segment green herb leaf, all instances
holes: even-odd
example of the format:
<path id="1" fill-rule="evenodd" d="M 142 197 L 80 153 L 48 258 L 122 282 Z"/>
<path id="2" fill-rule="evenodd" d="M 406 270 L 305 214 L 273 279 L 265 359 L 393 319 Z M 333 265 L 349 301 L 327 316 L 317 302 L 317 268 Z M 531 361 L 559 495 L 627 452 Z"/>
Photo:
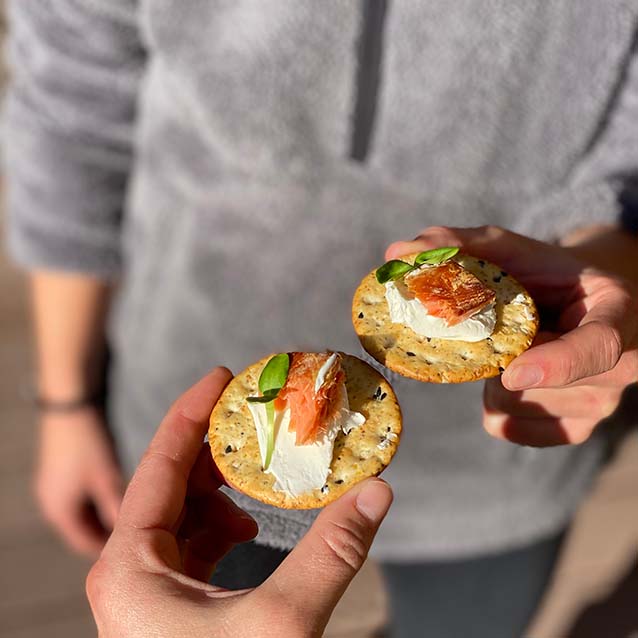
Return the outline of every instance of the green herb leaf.
<path id="1" fill-rule="evenodd" d="M 274 356 L 270 359 L 264 367 L 259 377 L 258 386 L 262 396 L 252 397 L 247 397 L 247 401 L 253 403 L 264 403 L 267 415 L 268 431 L 266 456 L 263 470 L 267 470 L 271 462 L 272 456 L 274 449 L 274 427 L 275 413 L 273 401 L 276 399 L 286 382 L 289 370 L 290 361 L 290 357 L 288 353 L 282 353 Z"/>
<path id="2" fill-rule="evenodd" d="M 267 415 L 268 427 L 268 432 L 266 454 L 264 466 L 264 471 L 268 469 L 271 462 L 274 449 L 274 423 L 275 415 L 274 404 L 271 402 L 267 402 L 265 406 Z"/>
<path id="3" fill-rule="evenodd" d="M 400 260 L 390 260 L 376 270 L 376 279 L 381 284 L 394 280 L 402 276 L 414 268 L 411 264 Z"/>
<path id="4" fill-rule="evenodd" d="M 288 353 L 282 353 L 274 356 L 270 359 L 263 369 L 260 376 L 258 384 L 260 392 L 265 395 L 273 391 L 279 392 L 286 382 L 289 370 L 290 358 Z"/>
<path id="5" fill-rule="evenodd" d="M 439 264 L 447 260 L 456 255 L 460 251 L 459 247 L 442 247 L 419 253 L 416 258 L 414 264 L 416 266 L 425 265 L 423 264 L 435 265 Z"/>

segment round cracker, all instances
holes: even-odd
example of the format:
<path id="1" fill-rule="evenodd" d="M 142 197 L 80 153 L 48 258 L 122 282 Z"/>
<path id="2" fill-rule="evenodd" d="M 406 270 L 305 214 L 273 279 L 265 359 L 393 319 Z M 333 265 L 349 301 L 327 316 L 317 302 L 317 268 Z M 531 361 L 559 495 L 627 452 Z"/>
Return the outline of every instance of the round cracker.
<path id="1" fill-rule="evenodd" d="M 264 366 L 273 354 L 250 366 L 231 380 L 212 411 L 208 436 L 213 459 L 229 485 L 253 498 L 265 503 L 288 509 L 309 509 L 323 507 L 340 496 L 355 484 L 368 477 L 379 475 L 389 463 L 398 446 L 402 426 L 401 411 L 394 391 L 385 378 L 365 362 L 353 356 L 341 353 L 346 378 L 345 382 L 350 409 L 362 413 L 366 419 L 363 425 L 352 429 L 348 435 L 340 431 L 335 440 L 331 470 L 324 487 L 297 497 L 290 496 L 283 492 L 273 490 L 274 476 L 262 471 L 262 464 L 254 421 L 247 405 L 246 397 L 258 395 L 258 380 Z"/>
<path id="2" fill-rule="evenodd" d="M 458 383 L 477 380 L 500 375 L 513 359 L 530 347 L 538 328 L 538 313 L 532 298 L 520 283 L 497 266 L 481 259 L 459 253 L 454 259 L 496 292 L 496 307 L 497 319 L 493 335 L 476 343 L 420 336 L 404 324 L 391 323 L 385 292 L 385 286 L 377 282 L 374 270 L 367 275 L 356 290 L 353 301 L 352 318 L 355 330 L 364 349 L 377 361 L 401 375 L 425 382 L 446 383 Z M 416 254 L 403 258 L 412 264 Z"/>

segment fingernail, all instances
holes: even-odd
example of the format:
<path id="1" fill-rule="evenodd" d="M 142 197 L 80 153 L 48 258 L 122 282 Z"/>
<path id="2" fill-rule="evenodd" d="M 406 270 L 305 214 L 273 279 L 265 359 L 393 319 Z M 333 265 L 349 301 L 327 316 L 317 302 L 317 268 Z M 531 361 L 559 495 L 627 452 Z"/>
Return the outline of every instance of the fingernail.
<path id="1" fill-rule="evenodd" d="M 506 382 L 507 381 L 506 387 L 511 390 L 519 390 L 533 387 L 542 381 L 543 374 L 542 369 L 535 365 L 523 365 L 518 367 L 517 367 L 507 374 Z"/>
<path id="2" fill-rule="evenodd" d="M 356 498 L 355 504 L 358 511 L 373 523 L 378 523 L 384 518 L 388 511 L 393 499 L 392 489 L 383 481 L 378 479 L 373 479 L 366 482 Z"/>

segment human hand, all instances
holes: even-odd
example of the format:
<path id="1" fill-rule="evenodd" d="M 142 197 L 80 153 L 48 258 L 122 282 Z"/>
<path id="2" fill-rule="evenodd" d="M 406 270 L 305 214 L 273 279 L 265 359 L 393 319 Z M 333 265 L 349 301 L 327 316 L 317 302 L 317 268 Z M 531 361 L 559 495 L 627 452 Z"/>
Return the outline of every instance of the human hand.
<path id="1" fill-rule="evenodd" d="M 279 567 L 262 585 L 252 590 L 230 591 L 207 584 L 214 565 L 235 543 L 251 539 L 257 533 L 256 523 L 217 489 L 220 484 L 208 447 L 201 444 L 212 408 L 231 376 L 227 370 L 218 367 L 181 397 L 170 410 L 160 426 L 127 491 L 114 532 L 87 579 L 87 593 L 102 638 L 135 636 L 210 637 L 320 636 L 338 600 L 363 563 L 376 532 L 392 501 L 391 490 L 377 478 L 362 482 L 321 512 L 311 529 Z"/>
<path id="2" fill-rule="evenodd" d="M 539 307 L 544 324 L 549 318 L 549 331 L 539 333 L 533 347 L 516 358 L 499 378 L 488 380 L 485 385 L 483 423 L 487 431 L 496 437 L 527 445 L 545 446 L 585 442 L 599 422 L 615 410 L 625 386 L 638 380 L 638 292 L 634 284 L 590 266 L 575 258 L 568 249 L 533 240 L 496 227 L 488 226 L 470 229 L 435 227 L 425 229 L 414 241 L 393 243 L 386 252 L 387 259 L 442 246 L 460 246 L 468 253 L 496 263 L 509 272 L 527 288 Z"/>
<path id="3" fill-rule="evenodd" d="M 123 480 L 106 433 L 102 417 L 95 408 L 89 406 L 70 413 L 43 413 L 40 424 L 39 451 L 34 486 L 36 498 L 43 515 L 71 548 L 77 552 L 95 558 L 102 549 L 115 522 L 123 491 Z"/>

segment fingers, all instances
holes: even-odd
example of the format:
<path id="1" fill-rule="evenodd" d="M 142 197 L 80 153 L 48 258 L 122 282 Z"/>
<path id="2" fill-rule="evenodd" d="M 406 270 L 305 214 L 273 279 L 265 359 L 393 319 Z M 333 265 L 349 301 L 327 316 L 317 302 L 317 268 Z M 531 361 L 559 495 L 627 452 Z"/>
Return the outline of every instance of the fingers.
<path id="1" fill-rule="evenodd" d="M 58 529 L 69 546 L 76 552 L 90 558 L 95 558 L 101 551 L 108 537 L 96 518 L 94 512 L 89 509 L 87 504 L 69 511 L 60 512 L 60 516 L 51 521 Z"/>
<path id="2" fill-rule="evenodd" d="M 534 447 L 547 447 L 570 444 L 580 444 L 587 440 L 591 434 L 596 424 L 590 419 L 560 418 L 551 417 L 537 418 L 514 417 L 500 412 L 495 413 L 485 410 L 483 417 L 483 424 L 487 432 L 494 437 L 509 441 L 516 444 Z"/>
<path id="3" fill-rule="evenodd" d="M 448 246 L 463 246 L 463 238 L 458 235 L 453 228 L 443 227 L 429 227 L 413 240 L 409 241 L 398 241 L 391 244 L 387 249 L 385 255 L 385 260 L 398 259 L 407 255 L 420 252 L 434 248 Z"/>
<path id="4" fill-rule="evenodd" d="M 392 492 L 388 485 L 379 479 L 368 479 L 353 488 L 322 511 L 307 534 L 267 581 L 257 591 L 259 596 L 278 601 L 287 614 L 286 621 L 293 623 L 300 618 L 319 635 L 339 599 L 365 560 L 375 535 L 392 502 Z"/>
<path id="5" fill-rule="evenodd" d="M 548 446 L 581 443 L 586 440 L 597 425 L 615 411 L 619 404 L 622 393 L 622 387 L 613 387 L 577 386 L 559 389 L 534 389 L 521 392 L 510 392 L 503 387 L 498 379 L 490 379 L 484 386 L 484 402 L 483 425 L 492 436 L 520 444 L 535 446 Z"/>
<path id="6" fill-rule="evenodd" d="M 94 558 L 100 553 L 107 539 L 107 534 L 100 524 L 87 502 L 80 501 L 76 503 L 69 503 L 62 507 L 58 507 L 50 513 L 45 510 L 45 515 L 49 523 L 51 523 L 72 550 L 87 557 Z"/>
<path id="7" fill-rule="evenodd" d="M 120 514 L 121 525 L 144 529 L 155 528 L 169 530 L 174 526 L 180 515 L 186 494 L 189 475 L 201 449 L 202 441 L 208 426 L 208 418 L 217 399 L 232 376 L 226 368 L 216 368 L 177 400 L 162 422 L 131 482 L 123 501 Z"/>
<path id="8" fill-rule="evenodd" d="M 607 372 L 614 368 L 623 353 L 623 344 L 618 328 L 598 321 L 591 321 L 562 336 L 555 340 L 532 348 L 521 355 L 507 368 L 502 377 L 503 385 L 510 390 L 518 390 L 537 387 L 562 387 L 580 380 Z"/>
<path id="9" fill-rule="evenodd" d="M 178 538 L 184 541 L 182 555 L 184 573 L 207 583 L 216 564 L 235 544 L 251 540 L 259 533 L 256 521 L 239 507 L 224 493 L 216 491 L 206 495 L 194 498 L 188 497 L 184 519 L 178 533 Z"/>
<path id="10" fill-rule="evenodd" d="M 559 247 L 525 237 L 495 226 L 485 226 L 474 228 L 438 227 L 425 228 L 413 241 L 401 241 L 391 244 L 386 251 L 386 259 L 395 259 L 434 248 L 446 246 L 459 246 L 464 252 L 497 264 L 512 274 L 533 293 L 538 302 L 551 303 L 564 298 L 569 289 L 578 285 L 578 277 L 583 269 L 583 264 L 567 251 Z"/>
<path id="11" fill-rule="evenodd" d="M 484 388 L 484 405 L 491 410 L 501 412 L 513 417 L 528 417 L 532 418 L 551 417 L 586 418 L 600 420 L 609 415 L 613 411 L 621 394 L 616 389 L 579 386 L 556 389 L 534 389 L 516 392 L 511 392 L 505 389 L 497 377 L 486 381 Z"/>
<path id="12" fill-rule="evenodd" d="M 217 492 L 219 486 L 225 483 L 224 478 L 213 460 L 209 444 L 203 443 L 197 458 L 191 470 L 188 481 L 188 486 L 187 490 L 188 496 L 197 496 L 206 495 Z"/>
<path id="13" fill-rule="evenodd" d="M 56 489 L 44 478 L 39 476 L 34 484 L 34 491 L 44 517 L 74 552 L 90 557 L 94 557 L 99 554 L 106 540 L 106 535 L 95 517 L 91 518 L 91 512 L 88 506 L 88 497 L 85 493 L 82 485 L 76 484 L 72 487 L 64 482 Z"/>

